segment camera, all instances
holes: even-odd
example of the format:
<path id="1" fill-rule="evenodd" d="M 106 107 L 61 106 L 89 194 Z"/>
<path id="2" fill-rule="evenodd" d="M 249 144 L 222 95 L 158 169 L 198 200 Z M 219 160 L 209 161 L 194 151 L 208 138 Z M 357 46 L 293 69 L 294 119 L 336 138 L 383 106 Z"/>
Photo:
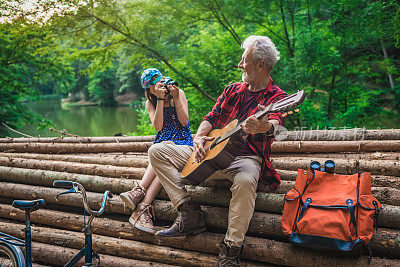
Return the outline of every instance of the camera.
<path id="1" fill-rule="evenodd" d="M 164 87 L 167 91 L 166 95 L 167 94 L 168 95 L 170 94 L 170 90 L 168 89 L 167 85 L 178 86 L 178 83 L 177 82 L 172 80 L 172 78 L 168 77 L 166 77 L 162 83 L 164 86 Z"/>

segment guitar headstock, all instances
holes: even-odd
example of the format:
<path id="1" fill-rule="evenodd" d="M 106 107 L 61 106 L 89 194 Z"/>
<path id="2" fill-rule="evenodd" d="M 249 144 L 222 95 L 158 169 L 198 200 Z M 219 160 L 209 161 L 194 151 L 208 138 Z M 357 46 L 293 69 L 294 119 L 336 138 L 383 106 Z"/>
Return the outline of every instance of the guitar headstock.
<path id="1" fill-rule="evenodd" d="M 272 105 L 269 110 L 269 112 L 288 112 L 288 114 L 291 114 L 289 110 L 300 105 L 304 100 L 305 98 L 305 94 L 304 90 L 301 90 L 296 93 L 286 97 L 272 104 Z M 299 110 L 295 111 L 296 112 Z"/>

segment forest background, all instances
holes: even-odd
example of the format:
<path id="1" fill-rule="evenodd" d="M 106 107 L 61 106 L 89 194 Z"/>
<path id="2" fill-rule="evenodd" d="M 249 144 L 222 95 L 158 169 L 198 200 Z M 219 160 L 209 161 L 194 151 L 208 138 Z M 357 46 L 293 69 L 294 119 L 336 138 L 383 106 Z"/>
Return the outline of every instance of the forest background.
<path id="1" fill-rule="evenodd" d="M 137 100 L 132 102 L 132 107 L 138 111 L 139 124 L 133 134 L 146 135 L 155 133 L 144 106 L 144 92 L 140 85 L 140 74 L 145 68 L 154 67 L 178 82 L 188 98 L 192 131 L 196 129 L 204 116 L 212 107 L 225 86 L 233 82 L 241 81 L 241 70 L 237 68 L 242 52 L 239 44 L 250 35 L 265 35 L 270 37 L 281 54 L 271 76 L 279 87 L 290 94 L 305 89 L 307 97 L 299 112 L 286 118 L 286 128 L 293 129 L 301 127 L 314 129 L 349 127 L 384 128 L 400 128 L 400 6 L 397 1 L 349 0 L 278 0 L 274 1 L 258 0 L 250 1 L 236 0 L 158 0 L 82 1 L 78 0 L 20 1 L 5 0 L 0 3 L 0 137 L 5 137 L 5 125 L 17 129 L 30 122 L 40 128 L 49 128 L 52 122 L 26 108 L 26 101 L 56 99 L 79 95 L 88 101 L 94 101 L 100 105 L 111 106 L 116 104 L 115 96 L 134 91 Z M 24 8 L 29 1 L 31 8 Z"/>

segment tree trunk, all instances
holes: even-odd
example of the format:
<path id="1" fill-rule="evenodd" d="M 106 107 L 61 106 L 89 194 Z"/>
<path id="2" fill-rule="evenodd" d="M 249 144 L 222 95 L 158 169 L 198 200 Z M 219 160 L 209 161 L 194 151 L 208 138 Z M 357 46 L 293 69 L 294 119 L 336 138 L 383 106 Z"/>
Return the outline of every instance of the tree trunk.
<path id="1" fill-rule="evenodd" d="M 367 130 L 363 128 L 353 128 L 355 129 L 331 130 L 315 130 L 293 131 L 288 131 L 284 134 L 288 136 L 283 140 L 288 141 L 298 141 L 302 140 L 307 141 L 343 141 L 366 140 L 400 140 L 400 129 L 393 129 L 371 130 Z"/>
<path id="2" fill-rule="evenodd" d="M 73 143 L 69 144 L 63 143 L 57 143 L 53 144 L 49 143 L 0 143 L 0 152 L 38 153 L 57 154 L 80 153 L 90 153 L 123 152 L 146 152 L 149 147 L 151 146 L 152 142 L 125 142 L 123 143 L 104 143 L 82 144 L 77 144 Z"/>
<path id="3" fill-rule="evenodd" d="M 33 267 L 41 267 L 37 265 L 38 262 L 44 264 L 48 266 L 62 266 L 75 256 L 80 250 L 57 246 L 43 243 L 33 242 L 32 245 L 32 251 Z M 154 262 L 145 261 L 141 261 L 132 259 L 124 258 L 102 254 L 100 254 L 100 260 L 101 266 L 125 267 L 136 266 L 154 266 Z M 77 266 L 82 266 L 85 264 L 84 258 L 78 262 Z M 157 266 L 170 267 L 175 265 L 170 265 L 158 263 Z M 98 261 L 94 259 L 94 264 Z"/>
<path id="4" fill-rule="evenodd" d="M 400 161 L 378 160 L 361 160 L 339 159 L 329 158 L 334 160 L 336 164 L 335 169 L 335 173 L 342 174 L 351 174 L 363 172 L 370 172 L 377 175 L 400 176 Z M 298 157 L 275 158 L 270 160 L 275 168 L 280 169 L 291 170 L 306 169 L 310 169 L 310 163 L 313 161 L 319 161 L 323 165 L 327 158 L 311 158 L 305 159 L 302 157 L 296 156 Z"/>
<path id="5" fill-rule="evenodd" d="M 72 194 L 60 196 L 57 201 L 54 197 L 59 193 L 64 191 L 59 189 L 32 186 L 28 186 L 16 184 L 0 183 L 0 195 L 6 197 L 14 199 L 36 199 L 40 198 L 44 199 L 46 203 L 56 204 L 83 208 L 81 197 L 76 194 Z M 275 212 L 274 207 L 271 211 L 255 212 L 249 229 L 249 233 L 257 234 L 261 233 L 266 236 L 281 237 L 280 224 L 280 215 L 272 214 L 268 214 L 271 212 L 280 214 L 282 209 L 283 199 L 283 194 L 280 200 L 272 197 L 269 199 L 271 207 L 273 204 L 275 208 L 279 208 L 279 212 Z M 379 227 L 400 228 L 400 206 L 384 205 L 379 217 Z M 226 228 L 227 219 L 227 208 L 207 206 L 204 202 L 203 209 L 206 213 L 206 221 L 208 225 L 218 228 Z M 176 216 L 171 202 L 163 200 L 157 200 L 153 203 L 156 210 L 156 218 L 173 222 Z M 106 212 L 131 215 L 130 209 L 125 206 L 118 196 L 107 201 Z M 92 209 L 99 209 L 101 204 L 102 194 L 96 193 L 88 192 L 88 200 Z"/>
<path id="6" fill-rule="evenodd" d="M 311 153 L 324 151 L 328 153 L 351 152 L 367 152 L 400 151 L 400 140 L 393 140 L 391 141 L 386 140 L 382 141 L 288 141 L 274 142 L 272 145 L 272 153 Z M 131 152 L 146 152 L 152 143 L 150 142 L 124 142 L 126 143 L 112 144 L 114 143 L 104 144 L 58 144 L 36 143 L 0 143 L 0 152 L 15 153 L 46 153 L 50 154 L 87 153 Z"/>
<path id="7" fill-rule="evenodd" d="M 126 223 L 111 219 L 98 218 L 93 221 L 93 230 L 95 234 L 136 240 L 142 242 L 149 242 L 155 245 L 159 245 L 173 247 L 179 249 L 200 251 L 207 253 L 217 253 L 216 243 L 223 238 L 222 234 L 205 233 L 189 239 L 187 238 L 169 239 L 165 240 L 157 237 L 151 237 L 133 228 Z M 46 225 L 56 227 L 77 231 L 82 229 L 83 215 L 68 214 L 60 212 L 47 210 L 40 210 L 35 212 L 31 216 L 32 222 L 40 223 L 45 222 Z M 370 244 L 375 256 L 381 256 L 400 257 L 400 249 L 394 241 L 399 236 L 399 231 L 387 229 L 380 229 L 375 235 L 375 237 Z M 247 250 L 244 251 L 243 258 L 256 261 L 269 261 L 266 257 L 257 258 L 257 253 L 253 253 L 252 247 L 261 245 L 260 249 L 264 250 L 262 254 L 266 255 L 270 248 L 262 245 L 265 239 L 259 238 L 252 238 L 251 245 L 246 246 Z M 280 227 L 280 217 L 276 216 L 278 218 L 264 217 L 264 223 L 257 227 L 270 228 L 264 233 L 268 233 L 272 237 L 283 237 Z M 1 204 L 0 214 L 3 217 L 24 221 L 24 212 L 14 209 L 10 206 Z M 217 224 L 226 226 L 227 216 L 226 210 L 222 216 L 214 216 L 215 212 L 208 213 L 210 208 L 207 207 L 205 211 L 214 221 L 224 221 Z M 211 225 L 207 221 L 207 225 L 214 227 L 216 226 Z M 168 208 L 172 211 L 172 206 Z M 274 243 L 280 243 L 275 241 Z"/>
<path id="8" fill-rule="evenodd" d="M 134 185 L 135 180 L 119 178 L 109 178 L 98 176 L 94 176 L 79 174 L 74 174 L 50 171 L 24 169 L 20 168 L 12 168 L 0 166 L 0 177 L 2 181 L 47 186 L 52 186 L 53 181 L 58 180 L 62 180 L 75 181 L 81 183 L 88 191 L 103 192 L 109 190 L 114 193 L 118 194 L 132 189 Z M 215 203 L 216 205 L 227 206 L 231 198 L 231 194 L 228 190 L 221 188 L 202 187 L 200 186 L 195 187 L 191 186 L 187 186 L 189 191 L 192 195 L 193 200 L 202 203 L 210 204 Z M 386 187 L 374 187 L 373 190 L 377 198 L 381 203 L 395 205 L 400 205 L 400 190 Z M 256 210 L 264 211 L 269 205 L 270 197 L 282 199 L 282 195 L 262 192 L 258 192 L 256 206 Z M 163 189 L 159 194 L 160 198 L 168 199 L 166 193 Z M 286 187 L 285 192 L 292 188 L 289 182 Z"/>
<path id="9" fill-rule="evenodd" d="M 116 238 L 93 235 L 93 249 L 99 253 L 119 255 L 120 257 L 133 258 L 139 260 L 158 262 L 172 264 L 206 266 L 213 266 L 216 262 L 216 256 L 202 253 L 185 251 L 162 246 L 152 245 L 136 241 Z M 34 226 L 32 229 L 32 237 L 33 241 L 44 243 L 48 243 L 65 246 L 70 248 L 81 249 L 84 245 L 84 237 L 82 232 L 75 232 L 57 229 L 51 229 L 43 227 Z M 23 233 L 21 230 L 22 224 L 0 222 L 0 228 L 6 233 L 23 239 Z"/>
<path id="10" fill-rule="evenodd" d="M 123 155 L 124 154 L 113 155 L 110 153 L 97 154 L 67 155 L 41 154 L 19 153 L 1 153 L 0 156 L 11 158 L 21 158 L 32 159 L 49 160 L 53 160 L 71 162 L 86 163 L 108 165 L 121 166 L 128 167 L 147 168 L 149 161 L 147 156 L 133 155 L 129 154 Z"/>
<path id="11" fill-rule="evenodd" d="M 146 169 L 145 168 L 127 167 L 119 167 L 107 165 L 103 165 L 82 163 L 74 163 L 59 161 L 47 161 L 31 159 L 11 158 L 4 157 L 0 157 L 0 166 L 4 166 L 13 167 L 34 169 L 47 170 L 62 172 L 75 173 L 80 174 L 95 175 L 107 177 L 125 178 L 132 179 L 142 179 Z M 135 166 L 135 162 L 136 161 L 132 160 L 132 166 Z"/>
<path id="12" fill-rule="evenodd" d="M 38 137 L 32 138 L 0 138 L 0 143 L 26 143 L 30 142 L 39 143 L 109 143 L 132 142 L 153 142 L 155 138 L 154 134 L 149 136 L 133 136 L 113 137 L 109 136 L 99 137 L 42 137 L 36 138 Z"/>

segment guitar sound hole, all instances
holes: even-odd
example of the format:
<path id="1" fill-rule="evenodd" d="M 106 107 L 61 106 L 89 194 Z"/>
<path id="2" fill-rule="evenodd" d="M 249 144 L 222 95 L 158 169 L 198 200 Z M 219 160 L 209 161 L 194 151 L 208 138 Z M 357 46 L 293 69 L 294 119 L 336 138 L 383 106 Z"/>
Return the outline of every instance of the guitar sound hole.
<path id="1" fill-rule="evenodd" d="M 218 141 L 222 138 L 220 137 L 216 137 L 218 138 L 214 140 L 210 147 L 210 151 L 211 150 L 218 144 Z"/>

